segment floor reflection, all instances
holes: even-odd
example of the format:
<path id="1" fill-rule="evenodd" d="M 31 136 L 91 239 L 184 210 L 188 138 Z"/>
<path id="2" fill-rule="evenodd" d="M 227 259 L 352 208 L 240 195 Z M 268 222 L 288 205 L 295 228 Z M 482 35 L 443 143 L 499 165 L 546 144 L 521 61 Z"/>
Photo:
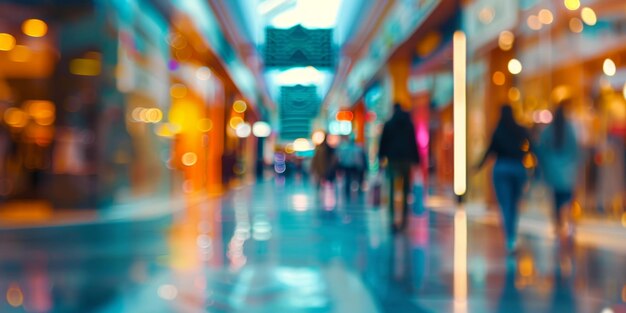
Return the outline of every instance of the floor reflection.
<path id="1" fill-rule="evenodd" d="M 0 289 L 3 295 L 0 305 L 0 312 L 266 312 L 513 312 L 623 312 L 626 280 L 626 256 L 593 247 L 582 247 L 570 242 L 557 242 L 531 235 L 522 236 L 520 252 L 510 257 L 502 249 L 502 236 L 498 228 L 472 222 L 460 210 L 455 217 L 427 212 L 411 216 L 411 231 L 394 236 L 389 229 L 389 219 L 386 210 L 368 207 L 364 196 L 345 199 L 339 196 L 332 206 L 323 200 L 331 190 L 317 190 L 304 182 L 277 184 L 268 182 L 249 188 L 239 189 L 224 197 L 210 200 L 187 199 L 186 209 L 172 216 L 158 219 L 23 230 L 0 231 Z"/>

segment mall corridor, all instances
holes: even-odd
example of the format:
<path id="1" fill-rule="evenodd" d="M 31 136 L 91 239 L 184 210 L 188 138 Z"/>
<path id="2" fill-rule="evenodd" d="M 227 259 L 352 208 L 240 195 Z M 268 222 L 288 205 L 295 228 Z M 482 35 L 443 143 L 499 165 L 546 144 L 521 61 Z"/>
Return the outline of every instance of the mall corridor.
<path id="1" fill-rule="evenodd" d="M 335 205 L 325 206 L 324 196 L 305 180 L 286 181 L 279 179 L 239 188 L 219 199 L 191 199 L 186 209 L 140 221 L 126 220 L 0 232 L 0 286 L 8 290 L 5 301 L 0 302 L 0 312 L 362 312 L 617 312 L 624 312 L 622 283 L 626 280 L 626 253 L 590 246 L 562 244 L 536 234 L 524 234 L 519 253 L 506 256 L 500 231 L 497 227 L 466 219 L 462 210 L 452 215 L 431 212 L 412 216 L 412 229 L 405 234 L 391 235 L 386 210 L 367 205 L 363 198 L 356 195 L 348 203 L 341 195 Z M 24 305 L 19 311 L 10 305 L 23 301 Z M 469 247 L 466 256 L 459 246 Z M 466 273 L 455 266 L 466 266 Z"/>
<path id="2" fill-rule="evenodd" d="M 0 0 L 0 313 L 626 313 L 626 0 Z"/>

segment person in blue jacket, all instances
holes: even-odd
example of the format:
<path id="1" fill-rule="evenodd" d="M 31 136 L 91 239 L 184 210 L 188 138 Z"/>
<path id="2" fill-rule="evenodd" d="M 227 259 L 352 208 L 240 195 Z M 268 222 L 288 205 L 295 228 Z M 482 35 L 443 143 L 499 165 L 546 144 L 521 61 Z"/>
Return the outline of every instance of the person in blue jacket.
<path id="1" fill-rule="evenodd" d="M 557 234 L 566 235 L 571 233 L 569 229 L 565 225 L 563 216 L 573 197 L 579 163 L 579 149 L 576 136 L 573 125 L 566 119 L 565 108 L 568 104 L 567 100 L 559 106 L 554 115 L 553 122 L 541 133 L 537 147 L 537 152 L 539 159 L 540 168 L 542 171 L 545 182 L 552 190 L 554 202 L 554 213 L 555 229 Z"/>

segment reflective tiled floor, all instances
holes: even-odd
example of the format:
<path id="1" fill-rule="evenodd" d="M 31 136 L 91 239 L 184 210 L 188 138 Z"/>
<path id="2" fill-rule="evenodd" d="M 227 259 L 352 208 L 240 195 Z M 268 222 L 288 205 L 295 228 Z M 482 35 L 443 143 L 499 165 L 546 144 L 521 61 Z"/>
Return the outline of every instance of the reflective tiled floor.
<path id="1" fill-rule="evenodd" d="M 368 207 L 364 198 L 356 196 L 350 201 L 298 181 L 273 181 L 237 190 L 220 199 L 195 202 L 173 216 L 135 222 L 123 220 L 98 224 L 0 231 L 0 312 L 240 312 L 244 313 L 333 312 L 603 312 L 626 312 L 626 255 L 600 249 L 565 243 L 557 245 L 551 240 L 530 234 L 522 236 L 520 253 L 509 258 L 504 254 L 500 229 L 466 220 L 463 212 L 451 215 L 429 213 L 412 217 L 412 230 L 402 235 L 392 235 L 385 210 Z"/>

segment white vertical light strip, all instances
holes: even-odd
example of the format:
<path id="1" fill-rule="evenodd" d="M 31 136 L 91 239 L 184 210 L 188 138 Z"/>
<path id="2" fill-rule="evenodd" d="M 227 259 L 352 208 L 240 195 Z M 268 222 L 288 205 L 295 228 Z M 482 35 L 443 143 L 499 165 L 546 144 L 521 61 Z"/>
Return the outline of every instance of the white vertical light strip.
<path id="1" fill-rule="evenodd" d="M 467 134 L 466 101 L 466 48 L 467 44 L 465 34 L 461 31 L 454 32 L 453 43 L 453 64 L 454 86 L 454 102 L 453 107 L 454 113 L 453 117 L 454 129 L 454 190 L 455 194 L 461 196 L 465 194 L 467 190 L 467 181 L 466 138 Z"/>
<path id="2" fill-rule="evenodd" d="M 454 313 L 467 313 L 467 307 L 468 286 L 467 273 L 467 216 L 465 210 L 460 210 L 455 213 L 454 220 L 454 278 L 453 286 L 454 290 Z"/>

